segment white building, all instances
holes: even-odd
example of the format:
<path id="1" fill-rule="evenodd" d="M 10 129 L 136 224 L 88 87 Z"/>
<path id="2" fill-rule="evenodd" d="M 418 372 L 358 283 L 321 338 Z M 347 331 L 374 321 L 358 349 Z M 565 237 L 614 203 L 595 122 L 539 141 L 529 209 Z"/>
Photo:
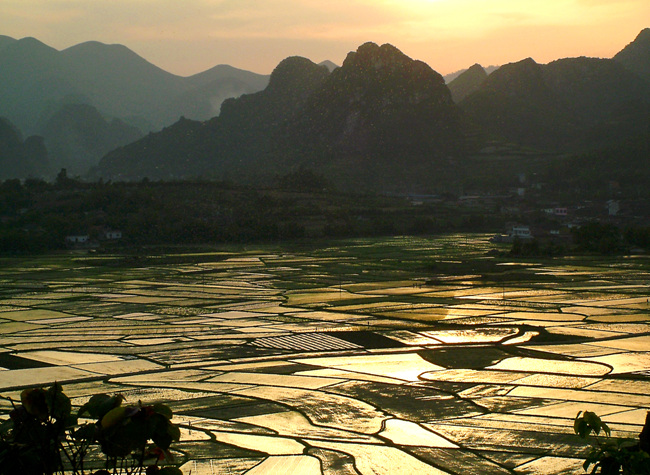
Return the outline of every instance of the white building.
<path id="1" fill-rule="evenodd" d="M 83 244 L 88 243 L 90 239 L 90 235 L 84 234 L 86 235 L 69 235 L 65 237 L 65 242 L 69 244 Z"/>

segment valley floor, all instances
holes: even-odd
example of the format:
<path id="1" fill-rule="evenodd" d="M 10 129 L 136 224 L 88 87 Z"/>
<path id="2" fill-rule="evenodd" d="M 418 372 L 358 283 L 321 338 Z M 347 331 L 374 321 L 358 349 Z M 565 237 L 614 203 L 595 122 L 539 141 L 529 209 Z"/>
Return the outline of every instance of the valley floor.
<path id="1" fill-rule="evenodd" d="M 335 241 L 301 249 L 261 248 L 129 257 L 70 254 L 3 260 L 0 270 L 0 394 L 18 399 L 22 387 L 60 382 L 77 407 L 99 392 L 124 394 L 127 402 L 166 401 L 174 411 L 174 422 L 182 427 L 182 440 L 171 447 L 184 474 L 352 474 L 581 473 L 587 445 L 573 433 L 573 419 L 580 410 L 593 410 L 609 424 L 615 436 L 638 436 L 650 403 L 649 257 L 571 258 L 526 262 L 486 256 L 495 246 L 483 235 L 455 235 L 436 238 L 402 238 Z M 12 405 L 2 399 L 0 417 L 5 417 Z"/>

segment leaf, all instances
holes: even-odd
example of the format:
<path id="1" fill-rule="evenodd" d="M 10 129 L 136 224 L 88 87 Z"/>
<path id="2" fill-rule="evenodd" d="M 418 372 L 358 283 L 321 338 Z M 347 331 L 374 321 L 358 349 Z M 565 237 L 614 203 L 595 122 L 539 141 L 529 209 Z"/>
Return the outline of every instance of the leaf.
<path id="1" fill-rule="evenodd" d="M 79 441 L 91 442 L 95 440 L 97 430 L 95 424 L 84 424 L 72 433 L 72 439 Z"/>
<path id="2" fill-rule="evenodd" d="M 46 394 L 44 389 L 40 388 L 31 388 L 21 391 L 21 402 L 27 413 L 41 420 L 47 419 L 48 415 L 48 405 L 46 401 Z"/>
<path id="3" fill-rule="evenodd" d="M 78 421 L 77 417 L 71 414 L 66 418 L 65 422 L 65 426 L 66 428 L 70 428 L 75 426 L 78 425 Z"/>
<path id="4" fill-rule="evenodd" d="M 167 427 L 167 432 L 171 437 L 173 441 L 179 441 L 181 436 L 181 434 L 180 430 L 177 426 L 173 424 L 169 424 L 168 429 Z"/>
<path id="5" fill-rule="evenodd" d="M 46 391 L 46 402 L 51 416 L 58 421 L 66 421 L 69 416 L 70 416 L 72 407 L 70 400 L 63 392 L 62 386 L 58 383 L 53 383 L 55 384 Z"/>
<path id="6" fill-rule="evenodd" d="M 577 435 L 579 433 L 578 429 L 579 421 L 582 420 L 580 416 L 582 413 L 582 411 L 579 411 L 576 416 L 574 420 L 574 431 Z"/>
<path id="7" fill-rule="evenodd" d="M 162 415 L 168 419 L 169 420 L 171 420 L 173 416 L 173 413 L 171 409 L 166 405 L 161 403 L 158 403 L 153 405 L 153 410 L 157 413 Z"/>
<path id="8" fill-rule="evenodd" d="M 611 430 L 607 424 L 605 422 L 601 421 L 601 426 L 603 430 L 607 437 L 610 437 L 611 435 Z"/>
<path id="9" fill-rule="evenodd" d="M 126 416 L 126 408 L 120 406 L 112 409 L 104 415 L 101 419 L 101 428 L 105 429 L 109 428 L 117 424 L 123 420 Z"/>
<path id="10" fill-rule="evenodd" d="M 90 398 L 90 400 L 79 409 L 78 416 L 80 417 L 87 413 L 93 418 L 100 420 L 111 410 L 121 405 L 124 398 L 122 395 L 112 396 L 105 394 L 96 394 Z"/>
<path id="11" fill-rule="evenodd" d="M 597 436 L 603 427 L 603 424 L 599 416 L 593 412 L 589 411 L 585 411 L 584 416 L 583 416 L 589 426 L 594 432 Z"/>
<path id="12" fill-rule="evenodd" d="M 152 440 L 157 446 L 163 450 L 168 450 L 173 440 L 172 436 L 166 432 L 162 433 L 158 432 L 153 435 Z"/>
<path id="13" fill-rule="evenodd" d="M 586 438 L 590 431 L 590 430 L 589 426 L 587 422 L 584 418 L 579 418 L 581 419 L 576 419 L 574 423 L 574 430 L 577 435 L 582 438 Z"/>

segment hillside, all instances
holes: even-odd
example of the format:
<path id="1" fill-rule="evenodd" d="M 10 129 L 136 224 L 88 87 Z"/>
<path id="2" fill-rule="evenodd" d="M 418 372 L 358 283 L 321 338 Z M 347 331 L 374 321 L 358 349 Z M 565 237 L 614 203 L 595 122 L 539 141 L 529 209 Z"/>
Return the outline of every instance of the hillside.
<path id="1" fill-rule="evenodd" d="M 452 95 L 453 100 L 457 103 L 461 101 L 466 97 L 479 89 L 488 77 L 488 74 L 484 68 L 479 64 L 475 64 L 452 80 L 447 84 Z"/>
<path id="2" fill-rule="evenodd" d="M 628 69 L 647 81 L 650 82 L 650 28 L 646 28 L 639 33 L 635 40 L 628 45 L 614 57 L 614 60 L 622 64 Z"/>
<path id="3" fill-rule="evenodd" d="M 142 177 L 147 169 L 150 178 L 186 177 L 195 175 L 261 177 L 300 167 L 315 167 L 341 178 L 344 174 L 350 179 L 370 175 L 381 181 L 394 177 L 394 165 L 405 170 L 463 150 L 463 138 L 458 113 L 442 77 L 425 64 L 411 59 L 392 46 L 367 43 L 348 56 L 341 67 L 332 72 L 305 59 L 296 57 L 285 60 L 274 70 L 268 87 L 262 92 L 224 101 L 220 116 L 202 124 L 184 121 L 108 155 L 102 161 L 97 172 L 103 176 Z"/>
<path id="4" fill-rule="evenodd" d="M 614 59 L 566 58 L 543 65 L 530 58 L 503 66 L 489 74 L 477 64 L 446 86 L 443 78 L 426 64 L 409 58 L 393 46 L 367 43 L 350 53 L 341 66 L 331 71 L 303 58 L 287 58 L 273 72 L 269 86 L 263 91 L 223 102 L 220 116 L 204 123 L 185 120 L 107 155 L 98 167 L 96 176 L 136 179 L 144 177 L 168 179 L 198 176 L 264 182 L 293 170 L 317 170 L 342 189 L 407 190 L 445 189 L 468 178 L 471 183 L 493 182 L 478 165 L 469 167 L 467 159 L 481 150 L 506 148 L 524 160 L 515 167 L 535 174 L 534 166 L 524 158 L 532 154 L 584 153 L 644 142 L 649 126 L 650 85 Z M 611 172 L 609 166 L 593 168 L 606 175 Z M 458 105 L 451 99 L 455 92 Z M 509 174 L 517 173 L 511 165 Z"/>
<path id="5" fill-rule="evenodd" d="M 348 55 L 341 67 L 333 71 L 321 87 L 309 98 L 304 109 L 293 123 L 290 135 L 291 150 L 298 151 L 297 159 L 302 166 L 311 167 L 325 172 L 343 188 L 400 189 L 406 183 L 413 185 L 441 178 L 441 168 L 447 168 L 447 157 L 463 155 L 464 149 L 464 137 L 460 116 L 441 75 L 422 62 L 409 58 L 392 45 L 379 45 L 367 43 Z"/>
<path id="6" fill-rule="evenodd" d="M 490 138 L 510 141 L 525 146 L 556 152 L 577 151 L 591 148 L 591 131 L 605 123 L 637 115 L 638 109 L 650 100 L 650 86 L 614 60 L 587 58 L 568 58 L 541 65 L 529 59 L 503 66 L 488 77 L 479 89 L 461 101 L 460 106 L 467 116 Z"/>
<path id="7" fill-rule="evenodd" d="M 159 129 L 174 122 L 182 115 L 199 120 L 205 120 L 217 114 L 223 98 L 261 90 L 267 85 L 268 77 L 222 65 L 190 77 L 180 77 L 167 72 L 150 63 L 122 45 L 108 45 L 93 41 L 80 44 L 58 51 L 33 38 L 15 39 L 4 37 L 0 40 L 0 116 L 6 116 L 26 133 L 35 133 L 59 106 L 73 97 L 76 102 L 95 106 L 103 115 L 121 119 L 146 131 Z"/>
<path id="8" fill-rule="evenodd" d="M 0 180 L 18 178 L 37 178 L 47 174 L 51 171 L 46 149 L 44 145 L 42 137 L 35 136 L 29 137 L 24 141 L 20 132 L 12 123 L 5 119 L 0 117 Z"/>
<path id="9" fill-rule="evenodd" d="M 49 155 L 52 168 L 55 172 L 65 167 L 71 176 L 84 175 L 97 164 L 103 155 L 123 144 L 138 140 L 143 134 L 139 129 L 128 125 L 118 119 L 106 120 L 95 107 L 85 104 L 65 104 L 42 126 L 42 132 Z"/>
<path id="10" fill-rule="evenodd" d="M 303 58 L 295 57 L 283 60 L 275 69 L 265 90 L 224 101 L 219 116 L 203 123 L 184 118 L 159 132 L 151 134 L 136 142 L 111 152 L 103 158 L 96 172 L 99 176 L 132 179 L 138 179 L 144 177 L 170 179 L 204 176 L 221 178 L 259 173 L 267 174 L 273 172 L 274 164 L 266 159 L 268 155 L 273 155 L 282 142 L 280 137 L 289 119 L 294 116 L 312 91 L 322 83 L 329 73 L 327 69 Z"/>
<path id="11" fill-rule="evenodd" d="M 638 157 L 650 142 L 650 81 L 643 78 L 650 67 L 650 29 L 644 30 L 613 59 L 567 58 L 540 65 L 531 58 L 487 70 L 476 64 L 448 83 L 426 63 L 409 58 L 394 46 L 365 43 L 349 54 L 339 68 L 328 62 L 318 65 L 300 56 L 287 58 L 267 77 L 221 65 L 185 79 L 157 68 L 123 46 L 88 42 L 60 52 L 32 38 L 17 40 L 0 36 L 0 110 L 26 134 L 43 134 L 53 167 L 66 166 L 72 174 L 83 173 L 105 155 L 89 177 L 119 179 L 179 179 L 197 177 L 267 184 L 289 174 L 306 175 L 315 172 L 341 189 L 399 191 L 455 189 L 464 181 L 483 188 L 507 181 L 518 172 L 547 174 L 542 157 L 573 155 L 594 157 L 592 180 L 615 175 L 615 165 L 630 171 L 639 165 L 626 157 Z M 504 157 L 516 161 L 506 166 L 498 161 Z M 494 166 L 502 171 L 491 176 Z"/>

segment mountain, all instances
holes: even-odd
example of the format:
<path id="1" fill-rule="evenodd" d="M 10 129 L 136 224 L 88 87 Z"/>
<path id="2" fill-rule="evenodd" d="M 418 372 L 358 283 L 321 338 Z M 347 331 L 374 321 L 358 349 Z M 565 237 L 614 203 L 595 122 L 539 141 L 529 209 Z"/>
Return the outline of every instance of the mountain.
<path id="1" fill-rule="evenodd" d="M 206 119 L 219 115 L 222 102 L 226 99 L 256 92 L 263 90 L 268 85 L 269 76 L 261 75 L 232 67 L 228 65 L 218 65 L 206 71 L 186 78 L 187 82 L 193 86 L 191 90 L 175 98 L 170 104 L 170 109 L 174 114 L 195 119 Z"/>
<path id="2" fill-rule="evenodd" d="M 24 39 L 8 43 L 0 52 L 0 116 L 6 117 L 23 131 L 29 134 L 37 132 L 36 124 L 42 112 L 47 107 L 50 97 L 63 97 L 70 89 L 65 80 L 53 72 L 56 68 L 58 51 L 33 38 Z"/>
<path id="3" fill-rule="evenodd" d="M 316 170 L 342 189 L 413 189 L 425 184 L 453 182 L 467 171 L 464 160 L 490 142 L 508 143 L 511 150 L 532 149 L 549 153 L 585 152 L 630 144 L 644 144 L 650 125 L 650 85 L 615 59 L 565 58 L 542 65 L 530 58 L 504 65 L 489 74 L 478 64 L 470 68 L 449 84 L 426 64 L 409 58 L 393 46 L 366 43 L 348 55 L 342 65 L 332 71 L 303 58 L 288 58 L 277 67 L 266 90 L 223 101 L 220 116 L 205 122 L 185 120 L 104 156 L 98 168 L 98 175 L 133 179 L 202 176 L 245 179 L 267 178 L 296 170 Z"/>
<path id="4" fill-rule="evenodd" d="M 219 114 L 221 104 L 225 99 L 263 90 L 268 83 L 268 77 L 228 66 L 221 65 L 187 78 L 171 74 L 150 63 L 122 45 L 108 45 L 93 41 L 75 45 L 60 52 L 33 38 L 15 39 L 3 35 L 0 39 L 0 116 L 5 116 L 25 133 L 44 135 L 55 166 L 66 166 L 73 173 L 84 174 L 109 150 L 133 141 L 142 135 L 135 128 L 146 132 L 159 129 L 176 121 L 182 116 L 203 121 Z M 72 109 L 69 104 L 84 105 L 89 107 Z"/>
<path id="5" fill-rule="evenodd" d="M 318 150 L 327 150 L 338 157 L 350 156 L 393 157 L 403 155 L 413 159 L 417 156 L 424 159 L 457 152 L 461 141 L 457 111 L 442 77 L 423 62 L 413 60 L 390 44 L 379 46 L 373 43 L 366 43 L 347 56 L 341 67 L 333 71 L 323 85 L 310 97 L 294 133 L 303 138 L 305 143 L 316 144 Z"/>
<path id="6" fill-rule="evenodd" d="M 650 28 L 646 28 L 639 33 L 635 40 L 614 56 L 614 60 L 622 64 L 631 71 L 634 72 L 650 83 Z"/>
<path id="7" fill-rule="evenodd" d="M 544 65 L 540 65 L 529 59 L 503 66 L 489 76 L 479 89 L 462 100 L 459 105 L 469 119 L 491 138 L 504 139 L 518 144 L 556 152 L 583 150 L 590 147 L 590 131 L 605 122 L 626 120 L 638 115 L 638 108 L 650 101 L 650 89 L 646 83 L 614 60 L 582 57 L 563 59 Z"/>
<path id="8" fill-rule="evenodd" d="M 0 36 L 0 114 L 9 104 L 16 116 L 41 116 L 40 125 L 55 162 L 77 166 L 62 155 L 85 157 L 82 164 L 89 166 L 110 143 L 117 147 L 102 158 L 93 175 L 116 179 L 178 179 L 196 176 L 265 182 L 290 173 L 316 171 L 341 189 L 410 190 L 457 182 L 481 150 L 540 151 L 547 154 L 590 153 L 596 150 L 630 150 L 641 155 L 650 138 L 650 81 L 643 78 L 646 66 L 650 69 L 650 30 L 645 30 L 613 59 L 567 58 L 540 65 L 530 58 L 499 67 L 491 73 L 476 64 L 446 84 L 443 77 L 421 61 L 413 60 L 393 46 L 367 43 L 348 55 L 340 68 L 326 62 L 320 65 L 296 56 L 281 61 L 269 78 L 222 65 L 186 79 L 162 71 L 124 47 L 90 42 L 60 52 L 33 39 L 15 40 Z M 151 131 L 151 121 L 173 124 L 127 144 L 133 131 L 126 124 L 138 124 L 143 132 Z M 69 104 L 87 104 L 86 109 L 64 109 Z M 485 147 L 497 143 L 505 147 Z"/>
<path id="9" fill-rule="evenodd" d="M 2 35 L 0 35 L 0 51 L 6 47 L 8 45 L 16 41 L 15 39 L 8 36 Z"/>
<path id="10" fill-rule="evenodd" d="M 556 115 L 555 102 L 551 89 L 545 84 L 542 67 L 530 58 L 503 66 L 489 76 L 478 90 L 461 101 L 459 105 L 469 119 L 491 138 L 503 138 L 516 143 L 532 144 L 539 146 L 546 144 L 550 137 L 554 137 L 562 132 L 562 126 L 554 121 Z"/>
<path id="11" fill-rule="evenodd" d="M 449 84 L 458 77 L 467 71 L 471 68 L 465 68 L 443 76 L 446 84 L 450 85 Z M 499 66 L 492 65 L 487 67 L 483 68 L 487 75 L 491 74 L 493 72 L 499 68 Z"/>
<path id="12" fill-rule="evenodd" d="M 104 115 L 121 119 L 145 129 L 156 130 L 177 120 L 182 115 L 202 120 L 208 119 L 218 113 L 220 102 L 223 98 L 264 89 L 269 77 L 221 66 L 187 78 L 171 74 L 150 63 L 122 45 L 108 45 L 91 41 L 58 51 L 33 38 L 15 40 L 3 36 L 0 40 L 0 115 L 6 116 L 22 130 L 33 133 L 70 97 L 95 107 Z"/>
<path id="13" fill-rule="evenodd" d="M 102 156 L 121 145 L 132 142 L 143 136 L 142 132 L 138 129 L 125 123 L 118 119 L 106 120 L 95 107 L 85 104 L 66 104 L 59 109 L 44 125 L 41 131 L 49 154 L 50 163 L 55 171 L 65 167 L 70 175 L 82 175 L 98 163 Z"/>
<path id="14" fill-rule="evenodd" d="M 488 74 L 480 64 L 476 64 L 465 71 L 449 82 L 447 84 L 452 95 L 453 100 L 457 103 L 472 93 L 478 90 L 488 77 Z"/>
<path id="15" fill-rule="evenodd" d="M 10 122 L 4 118 L 0 118 L 0 179 L 41 177 L 50 171 L 46 148 L 45 148 L 42 137 L 32 136 L 24 140 L 19 130 Z"/>
<path id="16" fill-rule="evenodd" d="M 327 60 L 320 62 L 319 64 L 320 66 L 324 66 L 331 72 L 338 68 L 339 66 L 331 61 Z"/>
<path id="17" fill-rule="evenodd" d="M 268 86 L 262 91 L 223 101 L 220 115 L 206 122 L 195 121 L 184 118 L 157 133 L 151 133 L 140 140 L 113 151 L 102 159 L 95 173 L 100 176 L 124 179 L 139 179 L 145 177 L 160 179 L 173 179 L 200 176 L 219 178 L 235 175 L 249 175 L 255 170 L 268 173 L 274 165 L 266 159 L 274 153 L 285 125 L 303 104 L 306 98 L 328 75 L 327 69 L 303 58 L 293 57 L 283 60 L 272 72 Z"/>
<path id="18" fill-rule="evenodd" d="M 126 118 L 139 116 L 151 122 L 152 127 L 156 128 L 179 119 L 168 114 L 165 106 L 170 97 L 175 97 L 187 90 L 178 77 L 153 65 L 122 45 L 107 45 L 92 41 L 71 47 L 57 54 L 57 64 L 52 72 L 64 77 L 71 89 L 68 94 L 80 95 L 87 98 L 87 103 L 96 107 L 104 113 L 112 117 Z"/>
<path id="19" fill-rule="evenodd" d="M 332 72 L 304 58 L 294 57 L 283 60 L 273 72 L 268 86 L 264 91 L 224 101 L 220 115 L 206 122 L 182 120 L 172 126 L 112 152 L 103 158 L 96 172 L 101 176 L 127 178 L 179 178 L 199 175 L 220 177 L 245 176 L 270 176 L 296 168 L 317 168 L 339 178 L 345 175 L 351 182 L 364 176 L 377 176 L 385 182 L 396 178 L 396 172 L 430 163 L 462 150 L 463 138 L 458 111 L 441 76 L 424 63 L 410 59 L 393 46 L 367 43 L 348 55 L 342 66 Z"/>

